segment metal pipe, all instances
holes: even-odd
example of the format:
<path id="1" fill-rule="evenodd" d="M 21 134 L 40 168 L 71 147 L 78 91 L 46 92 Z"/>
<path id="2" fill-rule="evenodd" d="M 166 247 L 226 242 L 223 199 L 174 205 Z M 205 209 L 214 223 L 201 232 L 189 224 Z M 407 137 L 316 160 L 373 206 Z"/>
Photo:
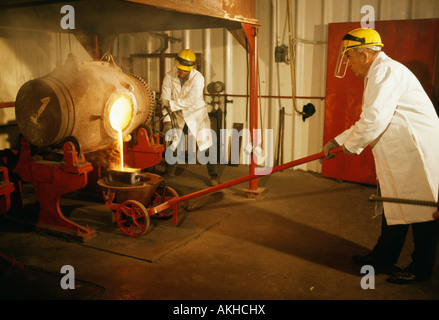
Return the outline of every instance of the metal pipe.
<path id="1" fill-rule="evenodd" d="M 15 102 L 3 102 L 5 103 L 0 103 L 0 108 L 6 108 L 15 107 Z"/>
<path id="2" fill-rule="evenodd" d="M 101 58 L 100 48 L 99 41 L 99 37 L 98 35 L 94 35 L 93 38 L 93 53 L 92 51 L 93 56 L 93 60 L 95 61 L 99 61 Z"/>
<path id="3" fill-rule="evenodd" d="M 258 109 L 258 48 L 257 34 L 258 30 L 257 27 L 243 23 L 242 22 L 242 27 L 244 31 L 247 41 L 247 52 L 249 59 L 249 79 L 250 95 L 249 100 L 250 104 L 249 109 L 249 127 L 251 138 L 253 145 L 257 145 L 254 140 L 254 129 L 257 129 L 258 117 L 257 109 Z M 257 165 L 252 154 L 251 161 L 249 170 L 251 175 L 253 174 Z M 257 190 L 257 178 L 249 181 L 249 190 Z"/>
<path id="4" fill-rule="evenodd" d="M 252 30 L 253 34 L 252 35 L 254 47 L 253 48 L 253 54 L 250 55 L 250 116 L 250 129 L 251 139 L 254 145 L 258 145 L 257 136 L 254 135 L 254 129 L 258 129 L 258 78 L 259 74 L 258 65 L 258 38 L 257 33 L 258 31 L 256 27 L 253 27 Z M 251 158 L 250 169 L 250 174 L 254 175 L 257 165 L 252 152 Z M 258 179 L 251 179 L 249 182 L 249 190 L 258 190 Z"/>
<path id="5" fill-rule="evenodd" d="M 211 80 L 212 53 L 211 49 L 212 45 L 211 36 L 211 30 L 209 29 L 204 29 L 203 32 L 203 46 L 204 56 L 203 54 L 204 62 L 204 66 L 206 66 L 203 71 L 204 71 L 204 76 L 206 80 L 206 83 L 209 83 Z"/>
<path id="6" fill-rule="evenodd" d="M 299 159 L 268 169 L 258 172 L 258 174 L 253 173 L 227 182 L 222 183 L 218 185 L 177 198 L 173 198 L 170 200 L 154 207 L 147 209 L 150 215 L 158 213 L 182 202 L 190 200 L 194 198 L 209 194 L 238 184 L 257 179 L 263 176 L 281 171 L 316 160 L 320 159 L 325 157 L 324 151 L 316 154 L 312 155 Z M 331 150 L 331 154 L 337 154 L 343 151 L 342 146 Z"/>
<path id="7" fill-rule="evenodd" d="M 231 97 L 246 98 L 250 96 L 243 94 L 214 94 L 206 93 L 203 95 L 207 96 L 224 97 Z M 261 98 L 265 98 L 272 99 L 270 98 L 283 99 L 290 99 L 293 97 L 289 96 L 269 95 L 262 95 L 258 96 Z M 327 97 L 319 96 L 296 96 L 296 99 L 312 99 L 325 100 L 326 98 Z M 5 103 L 0 103 L 0 108 L 16 107 L 15 106 L 15 102 L 3 102 Z M 168 54 L 164 56 L 167 57 L 173 57 L 176 55 L 174 54 Z M 162 55 L 158 54 L 155 54 L 150 56 L 159 57 Z M 130 55 L 134 57 L 141 55 Z M 162 93 L 159 90 L 158 94 Z"/>
<path id="8" fill-rule="evenodd" d="M 372 195 L 369 197 L 369 201 L 374 202 L 387 202 L 404 204 L 408 204 L 422 206 L 438 207 L 439 203 L 430 201 L 419 200 L 409 199 L 395 198 L 376 196 L 378 195 Z"/>
<path id="9" fill-rule="evenodd" d="M 239 97 L 246 98 L 250 96 L 243 94 L 212 94 L 206 93 L 205 96 L 225 96 L 227 95 L 229 97 Z M 287 99 L 292 99 L 292 96 L 269 95 L 268 95 L 260 95 L 259 98 L 268 98 Z M 327 98 L 323 96 L 297 96 L 294 98 L 299 99 L 315 99 L 324 100 Z"/>
<path id="10" fill-rule="evenodd" d="M 297 105 L 295 91 L 296 93 L 295 82 L 295 58 L 294 58 L 292 53 L 293 49 L 292 39 L 291 28 L 291 19 L 290 0 L 286 0 L 287 2 L 287 13 L 288 19 L 289 41 L 289 45 L 290 67 L 291 86 L 292 94 L 293 109 L 300 115 L 304 114 L 303 113 L 297 109 Z"/>

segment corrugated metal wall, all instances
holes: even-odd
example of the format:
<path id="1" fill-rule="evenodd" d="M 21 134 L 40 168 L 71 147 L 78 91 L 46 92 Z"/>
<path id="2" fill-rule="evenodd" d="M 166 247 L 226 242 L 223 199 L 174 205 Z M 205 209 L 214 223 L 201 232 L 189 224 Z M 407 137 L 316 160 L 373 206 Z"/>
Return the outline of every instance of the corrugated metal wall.
<path id="1" fill-rule="evenodd" d="M 276 63 L 274 55 L 275 47 L 289 44 L 289 31 L 287 11 L 287 0 L 257 0 L 257 17 L 261 25 L 259 32 L 260 118 L 259 128 L 273 130 L 275 158 L 278 154 L 277 149 L 282 146 L 279 162 L 286 162 L 322 151 L 323 142 L 324 116 L 326 82 L 326 67 L 328 23 L 339 22 L 361 21 L 362 17 L 361 8 L 365 5 L 374 6 L 376 20 L 439 18 L 439 0 L 377 0 L 373 1 L 347 0 L 300 0 L 290 1 L 291 32 L 293 41 L 296 104 L 299 111 L 308 103 L 314 104 L 317 112 L 310 118 L 303 121 L 302 116 L 295 111 L 291 98 L 292 94 L 290 65 L 286 63 Z M 233 103 L 228 103 L 226 127 L 231 129 L 234 123 L 243 123 L 246 127 L 248 118 L 246 110 L 248 102 L 246 98 L 232 95 L 247 95 L 247 63 L 245 51 L 229 33 L 222 29 L 205 29 L 168 32 L 170 36 L 182 40 L 172 44 L 167 52 L 177 52 L 182 48 L 189 48 L 204 55 L 203 72 L 206 79 L 206 85 L 219 80 L 225 83 L 226 91 Z M 157 49 L 157 43 L 147 48 L 148 35 L 121 35 L 119 39 L 119 60 L 127 58 L 130 50 L 147 53 Z M 279 118 L 281 108 L 285 108 L 283 142 L 279 143 Z M 321 172 L 321 164 L 317 161 L 299 167 L 306 170 Z M 148 78 L 147 69 L 143 70 L 141 65 L 135 64 L 132 71 Z M 137 43 L 137 48 L 127 47 L 121 44 L 128 38 Z M 207 102 L 211 101 L 212 97 L 206 97 Z M 154 89 L 160 90 L 154 84 Z"/>
<path id="2" fill-rule="evenodd" d="M 276 63 L 274 55 L 275 47 L 279 45 L 288 45 L 289 39 L 287 0 L 257 0 L 257 10 L 256 15 L 261 25 L 259 32 L 260 100 L 260 121 L 259 126 L 263 129 L 272 129 L 274 134 L 275 156 L 279 145 L 283 145 L 283 163 L 321 151 L 323 141 L 325 94 L 326 75 L 327 37 L 328 23 L 358 21 L 362 18 L 361 8 L 366 4 L 374 7 L 376 20 L 439 18 L 439 0 L 290 0 L 291 29 L 294 47 L 295 83 L 298 109 L 302 110 L 303 105 L 312 102 L 316 108 L 316 113 L 305 121 L 293 108 L 292 97 L 290 65 L 286 63 Z M 247 61 L 244 48 L 225 29 L 206 29 L 204 30 L 186 30 L 165 32 L 173 39 L 167 52 L 177 52 L 182 48 L 189 48 L 203 55 L 203 73 L 206 79 L 206 85 L 212 82 L 221 81 L 225 83 L 226 91 L 233 103 L 228 103 L 226 120 L 227 128 L 231 128 L 235 122 L 247 125 L 247 99 L 240 96 L 247 95 Z M 15 93 L 24 82 L 34 77 L 38 77 L 50 72 L 59 61 L 64 61 L 70 51 L 76 54 L 81 60 L 91 59 L 72 36 L 49 34 L 38 40 L 21 37 L 12 37 L 0 32 L 0 102 L 15 100 Z M 163 47 L 163 38 L 151 33 L 121 34 L 115 41 L 111 50 L 117 62 L 125 71 L 135 73 L 145 78 L 155 91 L 160 91 L 158 79 L 157 62 L 140 58 L 132 58 L 132 54 L 159 53 Z M 279 116 L 281 108 L 285 108 L 284 131 L 283 144 L 278 142 L 279 126 Z M 321 172 L 320 162 L 316 161 L 310 164 L 302 165 L 302 169 Z M 0 110 L 1 125 L 11 118 L 10 110 Z M 8 146 L 5 138 L 0 138 L 0 149 Z M 172 68 L 172 61 L 169 61 L 167 69 Z M 212 97 L 206 97 L 206 102 L 211 102 Z"/>

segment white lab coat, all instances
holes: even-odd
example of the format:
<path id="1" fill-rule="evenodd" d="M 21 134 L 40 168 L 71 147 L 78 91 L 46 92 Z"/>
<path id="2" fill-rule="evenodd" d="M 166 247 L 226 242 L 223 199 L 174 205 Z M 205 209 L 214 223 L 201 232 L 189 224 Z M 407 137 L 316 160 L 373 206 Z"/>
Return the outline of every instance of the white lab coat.
<path id="1" fill-rule="evenodd" d="M 211 131 L 210 121 L 203 95 L 205 83 L 203 75 L 196 69 L 191 70 L 186 81 L 182 86 L 177 74 L 177 68 L 167 73 L 163 81 L 161 97 L 162 101 L 169 101 L 170 108 L 176 114 L 178 125 L 178 129 L 183 130 L 185 122 L 190 132 L 196 139 L 199 150 L 204 150 L 210 147 L 213 143 Z M 179 142 L 174 140 L 175 144 Z M 178 140 L 182 137 L 178 137 Z"/>
<path id="2" fill-rule="evenodd" d="M 432 201 L 438 201 L 439 175 L 439 120 L 432 103 L 417 79 L 409 69 L 388 57 L 385 53 L 381 52 L 374 61 L 365 80 L 361 118 L 350 128 L 335 138 L 339 145 L 344 145 L 347 150 L 358 155 L 366 146 L 371 145 L 376 167 L 377 176 L 383 197 L 390 197 Z M 384 202 L 384 212 L 388 225 L 406 224 L 429 221 L 433 220 L 432 215 L 436 208 Z"/>

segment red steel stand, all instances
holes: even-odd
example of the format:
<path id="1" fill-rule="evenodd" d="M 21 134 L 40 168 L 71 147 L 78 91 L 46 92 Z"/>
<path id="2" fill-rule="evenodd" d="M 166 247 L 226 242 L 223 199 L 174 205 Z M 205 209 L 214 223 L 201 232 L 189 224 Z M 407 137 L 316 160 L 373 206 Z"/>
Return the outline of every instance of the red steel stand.
<path id="1" fill-rule="evenodd" d="M 15 190 L 13 182 L 9 182 L 9 178 L 8 171 L 6 167 L 1 166 L 0 169 L 0 215 L 5 213 L 9 211 L 11 203 L 10 196 L 11 193 Z"/>
<path id="2" fill-rule="evenodd" d="M 63 149 L 64 153 L 62 162 L 38 160 L 30 155 L 30 150 L 29 143 L 23 138 L 20 143 L 20 150 L 18 162 L 14 171 L 18 174 L 23 181 L 33 183 L 35 187 L 35 197 L 40 205 L 40 210 L 38 216 L 37 228 L 45 229 L 81 238 L 83 240 L 89 239 L 96 232 L 89 230 L 88 226 L 84 227 L 77 224 L 64 217 L 59 204 L 61 196 L 78 190 L 84 187 L 87 183 L 88 172 L 93 170 L 92 165 L 84 160 L 83 155 L 76 152 L 74 145 L 70 142 L 65 143 Z"/>
<path id="3" fill-rule="evenodd" d="M 125 160 L 126 164 L 131 168 L 139 168 L 144 169 L 152 167 L 158 164 L 162 161 L 162 154 L 164 151 L 164 146 L 159 143 L 159 136 L 156 134 L 154 135 L 149 127 L 146 128 L 142 127 L 137 130 L 136 137 L 136 143 L 131 146 L 125 147 L 124 151 Z M 150 131 L 148 134 L 147 130 Z"/>

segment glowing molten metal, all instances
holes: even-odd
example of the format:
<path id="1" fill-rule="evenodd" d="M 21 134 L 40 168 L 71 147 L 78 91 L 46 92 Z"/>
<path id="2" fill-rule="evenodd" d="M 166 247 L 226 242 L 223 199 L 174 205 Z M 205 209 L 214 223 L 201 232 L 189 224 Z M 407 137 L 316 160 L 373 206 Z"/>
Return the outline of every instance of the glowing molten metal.
<path id="1" fill-rule="evenodd" d="M 110 109 L 109 117 L 110 123 L 113 129 L 117 131 L 118 135 L 118 141 L 120 152 L 120 170 L 124 171 L 123 145 L 123 131 L 130 123 L 133 116 L 133 108 L 134 108 L 132 99 L 129 96 L 123 95 L 115 100 Z"/>

